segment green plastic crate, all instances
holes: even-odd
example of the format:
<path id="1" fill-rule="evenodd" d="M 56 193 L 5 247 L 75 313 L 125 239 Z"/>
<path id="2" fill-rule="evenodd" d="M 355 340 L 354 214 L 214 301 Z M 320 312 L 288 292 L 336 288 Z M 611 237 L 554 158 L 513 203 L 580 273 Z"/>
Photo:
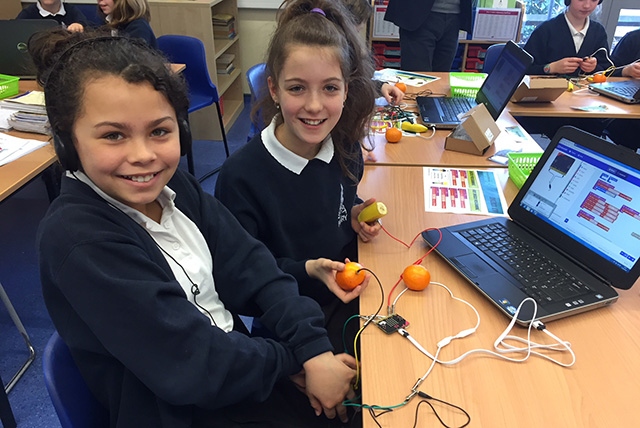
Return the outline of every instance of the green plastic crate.
<path id="1" fill-rule="evenodd" d="M 463 97 L 474 98 L 488 75 L 484 73 L 450 72 L 449 74 L 451 93 L 452 97 Z"/>
<path id="2" fill-rule="evenodd" d="M 0 74 L 0 99 L 6 98 L 12 96 L 17 95 L 19 91 L 19 78 L 12 76 Z"/>
<path id="3" fill-rule="evenodd" d="M 518 188 L 521 188 L 541 157 L 542 157 L 542 153 L 507 153 L 508 163 L 508 170 L 510 178 Z"/>

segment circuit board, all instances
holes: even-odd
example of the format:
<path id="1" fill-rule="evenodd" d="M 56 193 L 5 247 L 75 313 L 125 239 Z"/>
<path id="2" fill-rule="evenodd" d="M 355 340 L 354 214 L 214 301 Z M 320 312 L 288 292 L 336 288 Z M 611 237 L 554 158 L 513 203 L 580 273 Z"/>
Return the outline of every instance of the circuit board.
<path id="1" fill-rule="evenodd" d="M 376 322 L 376 325 L 383 331 L 388 334 L 395 333 L 398 329 L 407 327 L 409 324 L 404 318 L 397 314 L 396 314 L 383 318 Z"/>

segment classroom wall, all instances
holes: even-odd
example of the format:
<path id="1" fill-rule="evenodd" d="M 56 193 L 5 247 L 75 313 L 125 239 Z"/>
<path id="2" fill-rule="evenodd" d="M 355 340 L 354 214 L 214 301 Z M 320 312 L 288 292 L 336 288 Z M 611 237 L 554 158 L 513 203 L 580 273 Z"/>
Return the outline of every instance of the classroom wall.
<path id="1" fill-rule="evenodd" d="M 276 18 L 276 10 L 258 9 L 239 9 L 238 26 L 238 33 L 241 37 L 240 41 L 241 45 L 241 63 L 245 72 L 252 66 L 260 62 L 264 62 L 269 40 L 275 28 Z M 250 92 L 246 78 L 243 81 L 243 91 L 246 95 Z"/>

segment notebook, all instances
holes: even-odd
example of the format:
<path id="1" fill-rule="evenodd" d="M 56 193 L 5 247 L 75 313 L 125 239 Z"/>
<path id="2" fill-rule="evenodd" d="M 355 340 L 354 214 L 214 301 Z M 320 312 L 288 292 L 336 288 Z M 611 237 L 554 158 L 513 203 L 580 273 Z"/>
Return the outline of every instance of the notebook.
<path id="1" fill-rule="evenodd" d="M 443 97 L 417 97 L 416 101 L 418 105 L 423 123 L 441 129 L 454 129 L 460 122 L 458 116 L 466 112 L 480 103 L 484 103 L 495 121 L 503 110 L 525 75 L 527 69 L 533 61 L 532 57 L 510 40 L 505 46 L 497 60 L 494 68 L 484 81 L 475 98 Z"/>
<path id="2" fill-rule="evenodd" d="M 640 81 L 636 80 L 628 80 L 626 81 L 618 81 L 599 83 L 594 83 L 589 85 L 589 89 L 606 96 L 630 104 L 640 103 Z"/>
<path id="3" fill-rule="evenodd" d="M 19 20 L 0 20 L 0 74 L 4 74 L 24 78 L 35 78 L 36 74 L 36 69 L 30 56 L 27 50 L 27 43 L 29 39 L 34 33 L 46 30 L 59 25 L 56 20 L 48 19 L 21 19 Z"/>
<path id="4" fill-rule="evenodd" d="M 435 250 L 440 255 L 507 316 L 512 317 L 520 303 L 529 295 L 538 302 L 537 320 L 549 321 L 611 304 L 619 297 L 614 288 L 629 289 L 640 275 L 640 157 L 624 147 L 616 145 L 572 127 L 563 127 L 556 134 L 527 180 L 508 209 L 510 218 L 498 217 L 442 228 L 442 240 Z M 525 304 L 517 318 L 518 324 L 525 325 L 532 319 L 533 304 Z M 440 237 L 436 230 L 421 234 L 428 244 L 434 246 Z M 494 243 L 503 248 L 493 252 Z M 538 253 L 544 257 L 537 261 Z M 561 270 L 554 273 L 556 266 Z"/>

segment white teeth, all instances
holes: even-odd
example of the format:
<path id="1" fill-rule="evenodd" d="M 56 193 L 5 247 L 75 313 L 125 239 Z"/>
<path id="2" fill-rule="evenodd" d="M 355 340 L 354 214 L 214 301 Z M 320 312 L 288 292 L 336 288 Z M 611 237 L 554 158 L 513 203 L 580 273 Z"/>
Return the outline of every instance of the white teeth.
<path id="1" fill-rule="evenodd" d="M 137 182 L 139 182 L 141 183 L 150 181 L 156 175 L 154 174 L 149 174 L 151 175 L 141 176 L 124 176 L 124 178 Z"/>
<path id="2" fill-rule="evenodd" d="M 310 125 L 318 125 L 324 121 L 322 120 L 313 120 L 303 119 L 302 121 L 307 124 Z"/>

